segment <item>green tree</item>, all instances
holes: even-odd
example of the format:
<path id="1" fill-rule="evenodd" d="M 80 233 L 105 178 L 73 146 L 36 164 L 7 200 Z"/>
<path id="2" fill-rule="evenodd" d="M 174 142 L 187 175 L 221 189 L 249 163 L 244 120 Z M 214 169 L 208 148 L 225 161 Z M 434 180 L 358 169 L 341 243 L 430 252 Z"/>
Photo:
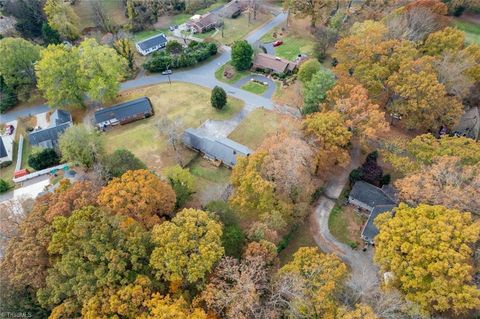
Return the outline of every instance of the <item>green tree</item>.
<path id="1" fill-rule="evenodd" d="M 3 76 L 0 75 L 0 113 L 3 113 L 15 106 L 17 102 L 17 98 L 15 93 L 11 87 L 7 86 L 4 80 Z"/>
<path id="2" fill-rule="evenodd" d="M 8 182 L 3 179 L 0 179 L 0 193 L 3 193 L 7 191 L 11 188 L 11 186 Z"/>
<path id="3" fill-rule="evenodd" d="M 44 22 L 42 26 L 42 37 L 46 44 L 60 44 L 61 42 L 60 36 L 58 32 L 54 29 L 46 22 Z"/>
<path id="4" fill-rule="evenodd" d="M 128 64 L 128 69 L 133 70 L 135 66 L 135 51 L 133 43 L 128 39 L 127 38 L 123 38 L 118 40 L 114 42 L 113 47 L 117 53 L 121 56 L 126 60 Z"/>
<path id="5" fill-rule="evenodd" d="M 98 292 L 109 288 L 113 288 L 133 282 L 138 274 L 145 274 L 149 273 L 148 264 L 148 258 L 151 251 L 150 236 L 140 225 L 132 220 L 122 216 L 114 216 L 104 213 L 93 207 L 89 206 L 76 211 L 69 217 L 56 217 L 51 225 L 53 233 L 47 250 L 51 256 L 55 256 L 53 265 L 48 274 L 45 288 L 40 288 L 37 294 L 38 299 L 43 306 L 48 308 L 56 307 L 53 312 L 68 317 L 73 317 L 80 312 L 81 305 Z"/>
<path id="6" fill-rule="evenodd" d="M 34 66 L 40 57 L 40 51 L 39 47 L 26 40 L 19 38 L 5 38 L 0 40 L 0 73 L 4 80 L 6 85 L 16 92 L 17 95 L 20 100 L 25 100 L 29 97 L 31 90 L 35 88 L 36 80 Z"/>
<path id="7" fill-rule="evenodd" d="M 245 235 L 243 231 L 240 226 L 233 224 L 235 225 L 230 225 L 225 227 L 222 236 L 222 246 L 224 247 L 226 256 L 236 257 L 238 260 L 242 256 L 243 248 L 245 241 Z"/>
<path id="8" fill-rule="evenodd" d="M 73 9 L 69 4 L 62 0 L 47 0 L 44 7 L 44 11 L 48 19 L 48 24 L 53 28 L 59 32 L 62 36 L 71 40 L 74 40 L 78 38 L 80 34 L 79 27 L 79 19 L 77 15 Z"/>
<path id="9" fill-rule="evenodd" d="M 314 59 L 309 59 L 311 60 L 306 61 L 300 65 L 299 71 L 298 73 L 298 77 L 303 84 L 306 85 L 312 78 L 317 72 L 321 70 L 322 66 L 318 60 Z"/>
<path id="10" fill-rule="evenodd" d="M 253 49 L 251 45 L 247 41 L 243 40 L 238 40 L 233 43 L 231 55 L 232 57 L 232 64 L 236 69 L 240 71 L 249 69 L 252 63 L 253 53 Z"/>
<path id="11" fill-rule="evenodd" d="M 165 174 L 167 176 L 169 183 L 172 187 L 175 192 L 176 196 L 176 203 L 175 205 L 177 209 L 184 206 L 186 202 L 190 199 L 195 190 L 195 181 L 193 176 L 187 168 L 182 168 L 179 164 L 174 166 L 166 169 Z"/>
<path id="12" fill-rule="evenodd" d="M 212 91 L 211 96 L 211 104 L 214 108 L 219 109 L 223 109 L 227 103 L 227 97 L 226 93 L 224 89 L 218 86 L 215 86 Z"/>
<path id="13" fill-rule="evenodd" d="M 480 292 L 473 282 L 472 278 L 474 271 L 472 264 L 473 248 L 480 238 L 480 223 L 473 221 L 470 213 L 466 213 L 440 206 L 433 206 L 421 204 L 413 209 L 402 203 L 395 211 L 394 215 L 386 213 L 377 217 L 375 222 L 380 231 L 376 238 L 375 260 L 381 267 L 383 272 L 392 272 L 394 276 L 393 283 L 406 295 L 407 299 L 417 303 L 429 312 L 452 312 L 458 315 L 466 313 L 477 308 L 480 303 Z"/>
<path id="14" fill-rule="evenodd" d="M 150 259 L 150 264 L 156 271 L 157 278 L 162 278 L 168 281 L 177 282 L 194 283 L 205 278 L 206 273 L 210 271 L 215 263 L 221 258 L 224 253 L 224 249 L 221 245 L 222 227 L 220 223 L 213 219 L 204 211 L 192 209 L 184 209 L 175 216 L 171 221 L 167 221 L 154 227 L 152 233 L 152 239 L 156 247 L 153 252 Z"/>
<path id="15" fill-rule="evenodd" d="M 92 168 L 95 164 L 100 162 L 104 155 L 104 142 L 101 136 L 98 132 L 88 130 L 86 127 L 77 125 L 68 128 L 60 137 L 59 142 L 59 146 L 62 160 L 66 162 L 75 162 L 87 168 Z"/>
<path id="16" fill-rule="evenodd" d="M 33 153 L 29 155 L 28 160 L 28 165 L 36 170 L 40 170 L 60 164 L 60 158 L 54 149 L 50 148 L 45 148 Z"/>
<path id="17" fill-rule="evenodd" d="M 103 166 L 104 172 L 107 178 L 119 177 L 129 170 L 133 170 L 146 169 L 146 165 L 132 153 L 130 151 L 123 149 L 116 149 L 113 153 L 109 155 L 104 157 L 103 162 Z"/>
<path id="18" fill-rule="evenodd" d="M 166 46 L 166 50 L 168 53 L 175 54 L 179 54 L 183 52 L 183 48 L 182 44 L 177 41 L 173 40 L 174 41 L 169 41 Z"/>
<path id="19" fill-rule="evenodd" d="M 328 90 L 334 86 L 335 82 L 335 77 L 331 71 L 325 69 L 321 69 L 321 70 L 314 74 L 309 82 L 305 85 L 304 94 L 304 102 L 305 104 L 302 110 L 303 115 L 310 114 L 316 112 L 318 112 L 320 103 L 323 102 L 327 95 Z"/>

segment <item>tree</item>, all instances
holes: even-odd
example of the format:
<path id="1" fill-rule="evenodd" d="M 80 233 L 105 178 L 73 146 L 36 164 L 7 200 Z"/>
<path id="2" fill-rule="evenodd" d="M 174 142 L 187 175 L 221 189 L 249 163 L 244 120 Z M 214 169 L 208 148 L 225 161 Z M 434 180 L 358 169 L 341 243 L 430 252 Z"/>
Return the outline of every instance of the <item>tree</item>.
<path id="1" fill-rule="evenodd" d="M 218 86 L 215 86 L 212 91 L 211 96 L 211 103 L 212 107 L 213 107 L 220 110 L 224 108 L 227 103 L 227 97 L 226 93 L 224 89 Z"/>
<path id="2" fill-rule="evenodd" d="M 125 173 L 130 170 L 138 170 L 147 168 L 145 164 L 132 153 L 130 151 L 123 149 L 116 149 L 113 153 L 109 155 L 104 157 L 102 165 L 103 165 L 104 173 L 108 179 L 112 178 L 119 177 Z"/>
<path id="3" fill-rule="evenodd" d="M 326 69 L 322 69 L 314 74 L 309 82 L 305 85 L 304 92 L 304 101 L 305 105 L 301 112 L 305 115 L 319 111 L 319 106 L 321 102 L 325 99 L 328 91 L 334 86 L 335 82 L 335 78 L 332 72 Z"/>
<path id="4" fill-rule="evenodd" d="M 352 134 L 346 127 L 345 123 L 341 114 L 335 111 L 329 111 L 327 112 L 315 113 L 306 117 L 303 123 L 306 134 L 313 138 L 319 149 L 317 156 L 315 174 L 321 169 L 327 170 L 331 165 L 344 164 L 349 161 L 349 156 L 347 150 L 348 145 L 351 138 Z"/>
<path id="5" fill-rule="evenodd" d="M 148 273 L 148 259 L 151 249 L 149 234 L 140 224 L 122 216 L 114 216 L 104 213 L 93 207 L 89 206 L 76 211 L 69 217 L 57 217 L 52 224 L 53 233 L 48 248 L 49 254 L 56 257 L 47 277 L 45 288 L 38 289 L 37 296 L 42 306 L 49 308 L 54 306 L 53 313 L 65 316 L 72 317 L 80 312 L 81 305 L 92 297 L 99 291 L 131 283 L 138 274 Z M 71 269 L 76 269 L 72 273 Z"/>
<path id="6" fill-rule="evenodd" d="M 33 204 L 33 200 L 27 198 L 23 199 L 22 199 L 3 201 L 5 202 L 0 203 L 0 252 L 3 256 L 8 242 L 13 238 L 17 237 L 19 232 L 19 228 L 20 224 L 32 208 Z M 5 186 L 10 187 L 10 185 L 5 180 L 0 180 L 0 193 L 2 193 L 2 189 L 5 189 Z"/>
<path id="7" fill-rule="evenodd" d="M 325 20 L 328 14 L 330 13 L 334 3 L 333 1 L 305 0 L 295 1 L 289 1 L 287 6 L 293 10 L 293 12 L 298 14 L 301 16 L 306 17 L 306 16 L 310 17 L 310 27 L 315 28 L 318 19 Z"/>
<path id="8" fill-rule="evenodd" d="M 327 49 L 337 41 L 338 37 L 338 31 L 333 28 L 324 26 L 320 26 L 315 29 L 314 33 L 315 39 L 315 44 L 314 49 L 316 58 L 320 61 L 324 61 L 327 55 Z"/>
<path id="9" fill-rule="evenodd" d="M 50 26 L 47 22 L 43 22 L 42 27 L 42 37 L 45 42 L 47 45 L 52 44 L 60 44 L 61 42 L 60 36 L 58 32 L 54 29 L 50 27 Z"/>
<path id="10" fill-rule="evenodd" d="M 173 41 L 169 41 L 166 46 L 166 50 L 168 53 L 175 54 L 179 54 L 183 52 L 183 46 L 178 41 L 174 40 Z"/>
<path id="11" fill-rule="evenodd" d="M 0 193 L 3 193 L 8 191 L 11 187 L 11 186 L 8 182 L 3 179 L 0 179 Z"/>
<path id="12" fill-rule="evenodd" d="M 7 86 L 4 80 L 3 76 L 0 75 L 0 113 L 3 113 L 7 111 L 17 104 L 17 98 L 15 93 L 11 87 Z"/>
<path id="13" fill-rule="evenodd" d="M 224 249 L 221 245 L 222 227 L 220 223 L 213 219 L 204 211 L 192 209 L 184 209 L 175 216 L 171 221 L 167 221 L 159 225 L 155 225 L 152 232 L 152 237 L 155 247 L 150 259 L 150 264 L 156 271 L 156 277 L 172 282 L 176 282 L 193 283 L 204 280 L 206 273 L 210 271 L 215 263 L 221 258 L 224 253 Z"/>
<path id="14" fill-rule="evenodd" d="M 234 225 L 238 224 L 238 215 L 230 205 L 226 202 L 219 200 L 215 201 L 211 201 L 205 206 L 206 211 L 213 213 L 225 226 Z"/>
<path id="15" fill-rule="evenodd" d="M 62 160 L 66 162 L 75 162 L 87 168 L 92 168 L 96 162 L 97 163 L 101 161 L 104 155 L 104 142 L 101 136 L 98 132 L 88 130 L 87 127 L 76 125 L 68 128 L 59 138 L 59 146 Z"/>
<path id="16" fill-rule="evenodd" d="M 184 206 L 190 199 L 195 190 L 195 181 L 193 176 L 190 172 L 188 168 L 182 168 L 179 164 L 174 166 L 166 169 L 165 174 L 167 178 L 170 185 L 174 191 L 176 195 L 176 199 L 175 208 L 177 209 Z"/>
<path id="17" fill-rule="evenodd" d="M 299 68 L 298 77 L 300 80 L 305 86 L 311 80 L 314 74 L 321 70 L 322 66 L 318 60 L 314 59 L 310 59 L 302 63 Z"/>
<path id="18" fill-rule="evenodd" d="M 444 86 L 438 82 L 436 73 L 432 64 L 432 58 L 428 57 L 421 58 L 401 65 L 399 71 L 391 76 L 387 82 L 390 88 L 397 97 L 391 105 L 392 111 L 401 115 L 406 127 L 411 129 L 416 128 L 426 130 L 426 129 L 435 130 L 442 126 L 451 127 L 457 123 L 463 111 L 462 105 L 456 98 L 446 95 L 446 91 Z"/>
<path id="19" fill-rule="evenodd" d="M 40 0 L 8 0 L 2 2 L 2 10 L 4 14 L 14 16 L 16 19 L 15 29 L 25 38 L 32 39 L 40 36 L 41 34 L 42 23 L 46 20 L 43 10 L 44 1 Z"/>
<path id="20" fill-rule="evenodd" d="M 169 118 L 164 117 L 156 125 L 159 130 L 161 134 L 165 136 L 167 140 L 167 142 L 172 148 L 176 158 L 177 163 L 181 166 L 183 166 L 182 159 L 181 149 L 183 134 L 184 130 L 185 130 L 183 122 L 177 118 L 173 120 L 167 119 Z"/>
<path id="21" fill-rule="evenodd" d="M 448 27 L 440 31 L 435 32 L 429 35 L 424 44 L 424 52 L 429 55 L 438 55 L 445 51 L 450 50 L 457 51 L 463 48 L 465 41 L 465 37 L 464 32 L 453 27 Z"/>
<path id="22" fill-rule="evenodd" d="M 242 256 L 243 248 L 245 241 L 245 235 L 242 229 L 238 225 L 234 224 L 235 225 L 229 225 L 225 227 L 222 236 L 222 246 L 224 247 L 226 256 L 234 257 L 238 259 Z"/>
<path id="23" fill-rule="evenodd" d="M 252 63 L 253 49 L 251 45 L 247 41 L 243 40 L 238 40 L 233 43 L 232 48 L 231 57 L 232 55 L 232 60 L 231 64 L 239 71 L 241 71 L 249 69 Z"/>
<path id="24" fill-rule="evenodd" d="M 71 7 L 65 1 L 61 0 L 47 0 L 44 7 L 44 11 L 48 19 L 49 25 L 60 33 L 64 37 L 71 40 L 74 40 L 78 38 L 80 34 L 79 27 L 79 18 Z"/>
<path id="25" fill-rule="evenodd" d="M 341 288 L 341 284 L 347 273 L 346 265 L 342 263 L 340 259 L 334 255 L 327 255 L 320 252 L 317 248 L 311 247 L 300 247 L 293 256 L 293 260 L 282 267 L 279 271 L 278 276 L 283 277 L 298 277 L 300 281 L 301 298 L 296 299 L 293 293 L 293 300 L 287 303 L 289 306 L 285 311 L 287 315 L 306 317 L 334 318 L 337 306 L 335 298 Z"/>
<path id="26" fill-rule="evenodd" d="M 57 165 L 59 164 L 60 160 L 59 156 L 54 149 L 50 148 L 46 148 L 40 150 L 36 152 L 31 153 L 28 158 L 28 165 L 36 170 L 40 170 Z"/>
<path id="27" fill-rule="evenodd" d="M 162 217 L 170 215 L 173 211 L 175 204 L 175 194 L 170 185 L 160 180 L 158 176 L 144 169 L 138 170 L 128 171 L 120 177 L 112 179 L 107 186 L 103 188 L 98 198 L 99 204 L 109 209 L 114 214 L 122 215 L 130 217 L 145 225 L 146 227 L 151 228 L 156 224 L 160 223 Z"/>
<path id="28" fill-rule="evenodd" d="M 26 100 L 30 95 L 31 90 L 35 88 L 36 80 L 34 69 L 34 64 L 40 59 L 40 52 L 39 47 L 26 40 L 19 38 L 5 38 L 0 40 L 0 56 L 3 56 L 0 60 L 0 72 L 6 85 L 15 92 L 20 100 Z"/>
<path id="29" fill-rule="evenodd" d="M 417 303 L 429 312 L 453 312 L 458 315 L 477 308 L 480 301 L 480 293 L 472 281 L 473 270 L 472 263 L 473 246 L 480 238 L 480 223 L 473 221 L 470 213 L 464 213 L 441 206 L 432 206 L 421 204 L 414 209 L 400 203 L 393 216 L 389 214 L 382 214 L 375 219 L 380 232 L 376 239 L 375 261 L 380 264 L 382 271 L 394 273 L 394 283 L 405 294 L 406 298 Z"/>
<path id="30" fill-rule="evenodd" d="M 433 165 L 424 167 L 421 172 L 411 174 L 404 178 L 396 181 L 395 185 L 399 192 L 400 199 L 411 205 L 416 205 L 423 203 L 433 205 L 442 205 L 449 208 L 477 213 L 480 213 L 480 198 L 479 194 L 480 184 L 480 164 L 472 165 L 462 165 L 460 158 L 456 157 L 443 156 L 436 159 Z"/>
<path id="31" fill-rule="evenodd" d="M 344 308 L 340 309 L 339 317 L 343 319 L 378 319 L 377 315 L 374 312 L 370 306 L 363 304 L 356 304 L 354 309 L 350 311 Z"/>
<path id="32" fill-rule="evenodd" d="M 185 300 L 181 297 L 177 299 L 173 299 L 168 295 L 164 297 L 157 293 L 148 301 L 146 303 L 148 310 L 148 314 L 139 317 L 139 319 L 148 319 L 167 318 L 190 319 L 208 319 L 207 314 L 200 308 L 196 308 L 190 309 L 188 305 Z"/>
<path id="33" fill-rule="evenodd" d="M 383 169 L 377 164 L 378 153 L 379 152 L 375 151 L 369 154 L 368 154 L 365 161 L 359 169 L 358 168 L 359 174 L 359 179 L 371 184 L 378 186 L 382 186 Z M 352 172 L 350 176 L 352 179 Z"/>
<path id="34" fill-rule="evenodd" d="M 119 39 L 114 42 L 113 47 L 117 53 L 119 55 L 124 58 L 127 62 L 128 68 L 131 70 L 133 70 L 135 66 L 135 51 L 134 46 L 130 40 L 126 38 L 121 38 L 123 39 Z"/>

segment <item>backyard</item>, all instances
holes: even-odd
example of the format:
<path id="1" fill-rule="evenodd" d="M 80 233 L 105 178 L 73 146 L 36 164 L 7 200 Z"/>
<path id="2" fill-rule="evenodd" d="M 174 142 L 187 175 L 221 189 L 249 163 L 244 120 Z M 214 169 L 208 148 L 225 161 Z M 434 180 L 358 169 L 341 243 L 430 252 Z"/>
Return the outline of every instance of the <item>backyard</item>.
<path id="1" fill-rule="evenodd" d="M 199 86 L 183 83 L 172 83 L 172 85 L 166 84 L 161 84 L 123 92 L 117 99 L 116 103 L 133 99 L 143 96 L 149 97 L 154 108 L 155 115 L 150 118 L 114 128 L 105 133 L 108 152 L 120 148 L 129 149 L 152 169 L 159 170 L 164 167 L 176 164 L 175 154 L 155 125 L 163 118 L 180 120 L 183 127 L 199 127 L 206 119 L 225 120 L 230 118 L 242 109 L 244 102 L 229 96 L 227 107 L 220 111 L 214 109 L 210 104 L 210 90 Z M 182 148 L 181 153 L 183 164 L 188 163 L 196 154 L 183 148 Z"/>
<path id="2" fill-rule="evenodd" d="M 475 23 L 472 21 L 459 18 L 454 19 L 454 26 L 465 32 L 465 39 L 467 43 L 475 43 L 480 45 L 480 25 Z"/>
<path id="3" fill-rule="evenodd" d="M 73 7 L 75 11 L 79 18 L 81 30 L 91 27 L 95 27 L 95 14 L 94 9 L 92 5 L 93 1 L 76 1 L 74 7 Z M 125 16 L 125 10 L 124 6 L 123 1 L 115 0 L 102 0 L 101 3 L 107 13 L 108 17 L 111 18 L 113 23 L 118 25 L 122 25 L 126 24 L 127 20 Z"/>
<path id="4" fill-rule="evenodd" d="M 332 210 L 331 215 L 330 213 L 328 224 L 331 234 L 335 237 L 340 241 L 346 244 L 351 246 L 352 248 L 356 248 L 360 242 L 360 237 L 363 225 L 366 221 L 366 217 L 359 215 L 352 206 L 344 206 L 336 205 Z"/>

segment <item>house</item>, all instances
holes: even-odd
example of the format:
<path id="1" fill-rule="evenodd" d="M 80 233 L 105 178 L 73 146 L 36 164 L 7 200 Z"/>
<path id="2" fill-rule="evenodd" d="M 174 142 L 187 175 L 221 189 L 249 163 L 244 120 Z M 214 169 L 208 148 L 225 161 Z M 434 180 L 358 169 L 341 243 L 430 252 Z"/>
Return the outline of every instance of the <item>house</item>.
<path id="1" fill-rule="evenodd" d="M 353 205 L 365 210 L 370 211 L 376 206 L 381 205 L 392 205 L 396 203 L 396 199 L 387 194 L 385 190 L 363 181 L 357 181 L 354 185 L 350 193 L 348 198 L 348 202 Z"/>
<path id="2" fill-rule="evenodd" d="M 473 107 L 464 113 L 460 120 L 458 125 L 454 128 L 453 133 L 458 136 L 463 136 L 471 138 L 478 141 L 480 134 L 480 106 L 476 106 L 478 107 Z"/>
<path id="3" fill-rule="evenodd" d="M 121 124 L 121 125 L 125 124 L 152 116 L 154 113 L 152 105 L 150 101 L 147 97 L 144 97 L 129 101 L 110 107 L 101 109 L 95 112 L 94 117 L 95 123 L 99 128 L 104 129 L 107 127 Z"/>
<path id="4" fill-rule="evenodd" d="M 245 146 L 227 138 L 216 138 L 209 136 L 200 130 L 192 128 L 189 128 L 185 130 L 183 137 L 183 141 L 186 146 L 196 151 L 204 154 L 209 160 L 219 161 L 229 168 L 233 167 L 236 163 L 237 156 L 248 156 L 253 152 L 249 148 Z"/>
<path id="5" fill-rule="evenodd" d="M 145 56 L 153 52 L 163 48 L 165 47 L 168 41 L 165 35 L 166 34 L 161 33 L 156 35 L 155 35 L 144 40 L 140 41 L 135 44 L 137 51 L 144 56 Z"/>
<path id="6" fill-rule="evenodd" d="M 374 239 L 376 235 L 378 235 L 379 231 L 375 225 L 374 222 L 375 219 L 379 214 L 387 212 L 392 212 L 392 211 L 395 207 L 395 205 L 377 205 L 372 209 L 370 213 L 367 221 L 363 228 L 361 235 L 361 238 L 366 242 L 370 244 L 374 244 Z"/>
<path id="7" fill-rule="evenodd" d="M 55 110 L 50 116 L 50 124 L 48 128 L 37 130 L 29 133 L 28 138 L 31 145 L 46 148 L 54 148 L 58 146 L 58 142 L 59 136 L 69 128 L 72 124 L 72 118 L 70 113 L 64 110 Z"/>
<path id="8" fill-rule="evenodd" d="M 255 57 L 253 63 L 253 68 L 262 70 L 269 73 L 286 74 L 294 72 L 297 68 L 297 63 L 288 60 L 283 58 L 278 57 L 264 53 L 258 53 Z"/>
<path id="9" fill-rule="evenodd" d="M 219 26 L 221 26 L 222 22 L 218 19 L 217 15 L 211 12 L 210 12 L 203 15 L 196 15 L 191 18 L 187 23 L 187 27 L 193 31 L 195 33 L 202 33 L 207 32 Z"/>
<path id="10" fill-rule="evenodd" d="M 238 0 L 235 0 L 231 1 L 222 8 L 221 13 L 222 16 L 228 18 L 235 18 L 239 16 L 241 14 L 242 10 L 242 3 Z"/>
<path id="11" fill-rule="evenodd" d="M 12 162 L 13 150 L 13 141 L 12 136 L 8 135 L 4 135 L 6 136 L 0 136 L 0 167 L 8 166 Z"/>

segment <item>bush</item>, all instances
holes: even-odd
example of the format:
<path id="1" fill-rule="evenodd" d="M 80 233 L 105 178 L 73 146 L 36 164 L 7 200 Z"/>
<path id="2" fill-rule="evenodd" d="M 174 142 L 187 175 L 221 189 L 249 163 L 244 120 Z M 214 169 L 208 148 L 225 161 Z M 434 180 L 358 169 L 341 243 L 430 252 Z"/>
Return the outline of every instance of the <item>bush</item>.
<path id="1" fill-rule="evenodd" d="M 224 89 L 218 86 L 215 86 L 212 91 L 211 98 L 211 104 L 214 108 L 219 109 L 223 109 L 227 102 L 227 97 L 226 93 Z"/>
<path id="2" fill-rule="evenodd" d="M 15 106 L 17 102 L 17 98 L 15 93 L 12 88 L 6 85 L 2 76 L 0 74 L 0 113 L 3 113 Z"/>
<path id="3" fill-rule="evenodd" d="M 310 81 L 315 73 L 317 73 L 321 68 L 322 67 L 319 61 L 315 59 L 311 59 L 302 63 L 299 69 L 298 76 L 299 80 L 304 84 Z"/>
<path id="4" fill-rule="evenodd" d="M 30 154 L 28 158 L 28 165 L 36 170 L 40 170 L 60 164 L 60 157 L 54 149 L 50 148 L 46 148 L 36 152 Z"/>
<path id="5" fill-rule="evenodd" d="M 7 191 L 11 188 L 11 185 L 6 181 L 2 179 L 0 179 L 0 193 L 3 193 Z"/>
<path id="6" fill-rule="evenodd" d="M 183 50 L 183 46 L 177 41 L 174 40 L 167 42 L 166 49 L 167 52 L 171 54 L 178 54 L 182 52 Z"/>
<path id="7" fill-rule="evenodd" d="M 231 63 L 236 69 L 240 71 L 249 69 L 252 63 L 253 53 L 253 49 L 251 45 L 245 40 L 240 40 L 233 43 L 231 55 L 232 59 Z"/>
<path id="8" fill-rule="evenodd" d="M 238 225 L 234 224 L 235 225 L 230 225 L 225 227 L 222 235 L 222 245 L 225 249 L 225 255 L 233 257 L 240 259 L 245 241 L 245 235 L 242 229 Z"/>
<path id="9" fill-rule="evenodd" d="M 130 151 L 122 149 L 118 149 L 108 156 L 105 156 L 103 161 L 104 177 L 108 179 L 121 176 L 126 172 L 130 170 L 147 169 L 146 165 L 132 153 Z"/>
<path id="10" fill-rule="evenodd" d="M 234 210 L 231 208 L 229 204 L 224 201 L 219 200 L 221 201 L 215 201 L 209 202 L 204 209 L 215 214 L 225 226 L 233 225 L 238 223 L 238 219 L 236 214 Z"/>
<path id="11" fill-rule="evenodd" d="M 177 165 L 166 169 L 165 173 L 171 186 L 176 194 L 176 209 L 183 207 L 191 198 L 194 191 L 194 177 L 187 168 L 183 168 L 179 165 Z"/>

